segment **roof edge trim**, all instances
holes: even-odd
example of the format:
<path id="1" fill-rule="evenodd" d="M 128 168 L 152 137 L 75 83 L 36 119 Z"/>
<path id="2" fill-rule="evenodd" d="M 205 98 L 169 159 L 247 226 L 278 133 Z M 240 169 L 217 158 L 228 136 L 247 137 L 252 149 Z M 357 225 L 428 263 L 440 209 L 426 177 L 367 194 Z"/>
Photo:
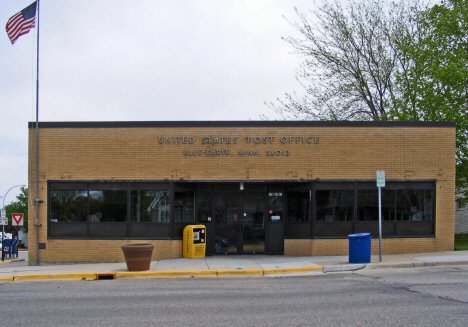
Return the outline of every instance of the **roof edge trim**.
<path id="1" fill-rule="evenodd" d="M 146 128 L 150 127 L 165 128 L 176 128 L 180 127 L 191 128 L 222 127 L 303 127 L 446 127 L 455 128 L 457 123 L 446 121 L 92 121 L 60 122 L 39 122 L 39 128 Z M 28 122 L 28 128 L 36 128 L 36 122 Z"/>

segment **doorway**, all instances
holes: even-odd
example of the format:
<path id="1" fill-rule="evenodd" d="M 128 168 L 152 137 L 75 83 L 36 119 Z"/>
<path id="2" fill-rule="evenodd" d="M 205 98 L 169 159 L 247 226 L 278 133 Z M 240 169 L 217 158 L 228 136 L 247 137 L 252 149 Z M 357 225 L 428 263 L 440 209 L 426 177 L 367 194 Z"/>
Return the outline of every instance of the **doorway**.
<path id="1" fill-rule="evenodd" d="M 254 254 L 265 253 L 265 233 L 266 211 L 266 196 L 262 194 L 221 194 L 215 196 L 215 254 Z"/>

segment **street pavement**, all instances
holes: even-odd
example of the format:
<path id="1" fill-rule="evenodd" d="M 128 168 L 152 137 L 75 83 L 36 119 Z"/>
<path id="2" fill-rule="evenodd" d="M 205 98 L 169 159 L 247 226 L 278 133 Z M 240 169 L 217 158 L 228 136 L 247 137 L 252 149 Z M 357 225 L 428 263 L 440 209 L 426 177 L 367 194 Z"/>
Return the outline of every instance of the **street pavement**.
<path id="1" fill-rule="evenodd" d="M 182 277 L 212 277 L 249 276 L 270 277 L 321 274 L 365 269 L 404 268 L 414 268 L 436 266 L 461 265 L 468 265 L 468 251 L 447 251 L 443 252 L 382 255 L 382 263 L 377 255 L 371 255 L 371 262 L 361 264 L 349 263 L 349 256 L 309 256 L 295 257 L 283 256 L 249 255 L 210 256 L 200 259 L 191 259 L 183 258 L 164 260 L 152 261 L 148 271 L 138 272 L 128 272 L 125 262 L 99 263 L 77 263 L 42 265 L 29 265 L 27 257 L 27 251 L 19 251 L 19 258 L 6 258 L 4 262 L 0 262 L 0 282 L 8 282 L 32 280 L 83 280 L 129 278 L 159 278 Z"/>

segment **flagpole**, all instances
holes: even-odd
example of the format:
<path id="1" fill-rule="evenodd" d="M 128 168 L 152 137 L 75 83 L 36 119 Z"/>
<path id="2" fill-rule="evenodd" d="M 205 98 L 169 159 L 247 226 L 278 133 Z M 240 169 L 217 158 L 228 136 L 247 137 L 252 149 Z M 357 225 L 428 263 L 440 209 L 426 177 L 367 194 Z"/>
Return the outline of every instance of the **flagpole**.
<path id="1" fill-rule="evenodd" d="M 37 59 L 36 88 L 36 139 L 35 137 L 36 143 L 35 149 L 36 151 L 36 160 L 35 173 L 36 177 L 35 188 L 35 209 L 36 217 L 35 221 L 36 231 L 36 264 L 39 265 L 39 212 L 39 205 L 40 201 L 38 196 L 39 188 L 39 177 L 38 166 L 39 168 L 38 159 L 38 148 L 39 144 L 38 139 L 38 133 L 39 97 L 39 19 L 40 15 L 39 14 L 40 0 L 37 0 L 36 14 L 37 24 Z"/>

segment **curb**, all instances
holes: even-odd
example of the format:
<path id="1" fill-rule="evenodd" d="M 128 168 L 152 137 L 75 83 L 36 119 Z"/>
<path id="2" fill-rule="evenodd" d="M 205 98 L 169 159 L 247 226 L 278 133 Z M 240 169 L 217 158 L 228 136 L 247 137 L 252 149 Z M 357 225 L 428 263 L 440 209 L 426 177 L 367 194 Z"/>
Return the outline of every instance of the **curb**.
<path id="1" fill-rule="evenodd" d="M 341 265 L 325 266 L 323 267 L 323 271 L 324 273 L 335 272 L 354 271 L 358 270 L 363 269 L 366 267 L 366 264 L 350 264 L 346 265 Z"/>
<path id="2" fill-rule="evenodd" d="M 220 277 L 229 276 L 263 276 L 264 274 L 264 270 L 262 269 L 252 269 L 250 270 L 218 270 L 214 272 L 216 272 L 216 276 Z"/>
<path id="3" fill-rule="evenodd" d="M 13 276 L 13 281 L 34 280 L 89 280 L 98 279 L 98 274 L 94 273 L 68 273 L 64 274 L 43 274 L 23 275 Z"/>
<path id="4" fill-rule="evenodd" d="M 7 260 L 1 261 L 0 260 L 0 264 L 6 264 L 12 262 L 16 262 L 25 261 L 25 259 L 16 258 L 14 259 L 8 259 L 4 258 Z"/>
<path id="5" fill-rule="evenodd" d="M 211 271 L 207 270 L 205 271 L 164 271 L 142 272 L 125 272 L 115 273 L 115 279 L 127 278 L 125 279 L 132 278 L 159 278 L 182 277 L 216 277 L 216 271 Z"/>
<path id="6" fill-rule="evenodd" d="M 7 277 L 0 277 L 0 282 L 12 282 L 14 281 L 14 277 L 13 276 L 9 276 Z"/>
<path id="7" fill-rule="evenodd" d="M 262 271 L 264 271 L 263 275 L 286 274 L 284 273 L 306 273 L 311 272 L 315 270 L 321 270 L 324 268 L 321 266 L 312 266 L 310 267 L 304 267 L 284 268 L 265 269 Z"/>
<path id="8" fill-rule="evenodd" d="M 216 270 L 194 271 L 156 271 L 150 272 L 146 271 L 142 272 L 129 272 L 107 273 L 78 273 L 56 274 L 43 274 L 21 275 L 16 276 L 0 277 L 0 282 L 28 281 L 29 280 L 93 280 L 116 279 L 145 278 L 167 278 L 198 277 L 216 277 L 239 276 L 261 276 L 292 273 L 304 273 L 322 269 L 322 266 L 314 266 L 310 267 L 301 267 L 287 268 L 265 269 L 239 270 Z"/>
<path id="9" fill-rule="evenodd" d="M 416 262 L 404 263 L 386 264 L 376 263 L 367 265 L 367 268 L 371 269 L 375 269 L 398 268 L 419 268 L 428 267 L 443 266 L 464 265 L 468 265 L 468 261 L 439 261 L 435 262 Z"/>

